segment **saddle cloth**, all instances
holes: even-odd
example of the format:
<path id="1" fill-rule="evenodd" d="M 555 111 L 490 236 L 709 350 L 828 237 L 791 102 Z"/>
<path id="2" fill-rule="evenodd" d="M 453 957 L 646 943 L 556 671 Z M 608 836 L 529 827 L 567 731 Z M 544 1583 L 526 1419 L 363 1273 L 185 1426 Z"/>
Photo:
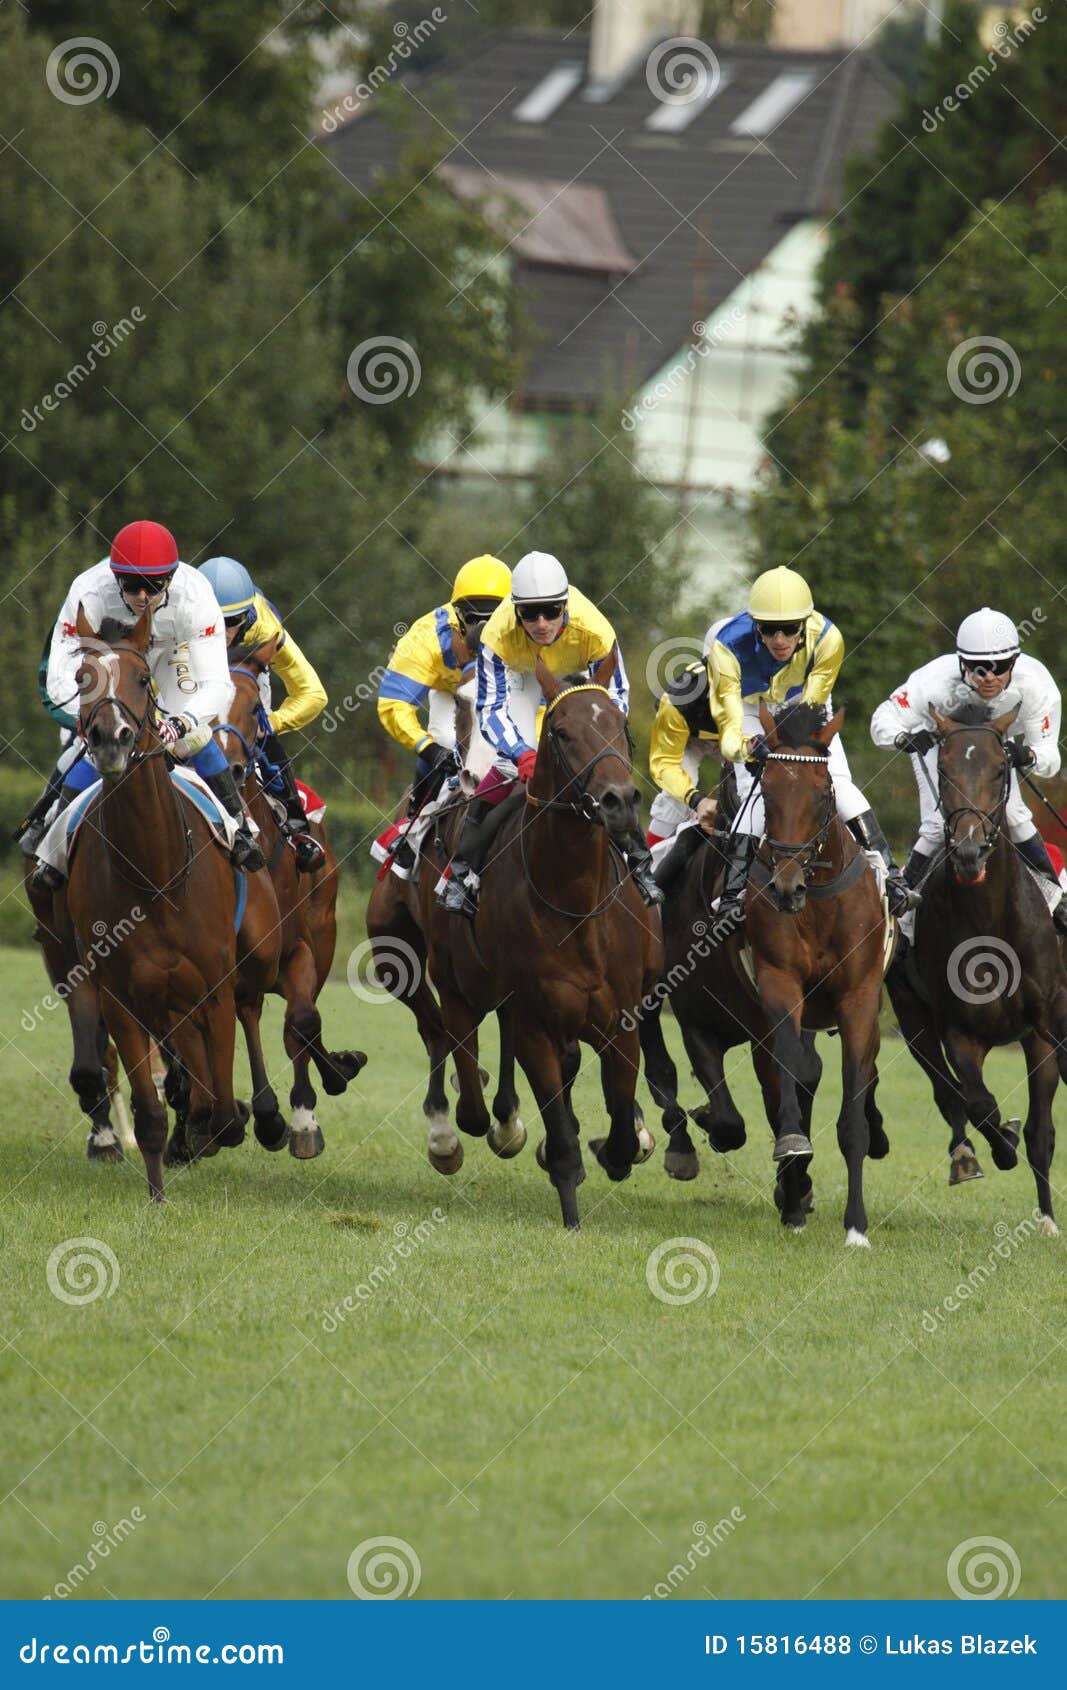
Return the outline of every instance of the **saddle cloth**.
<path id="1" fill-rule="evenodd" d="M 455 800 L 455 791 L 446 781 L 437 796 L 422 806 L 415 819 L 406 818 L 392 824 L 374 839 L 370 847 L 370 853 L 373 859 L 384 866 L 378 878 L 391 870 L 399 879 L 411 879 L 411 873 L 396 862 L 394 852 L 401 839 L 408 837 L 417 864 L 421 845 L 439 811 Z"/>
<path id="2" fill-rule="evenodd" d="M 87 810 L 104 783 L 98 780 L 83 792 L 55 818 L 38 846 L 36 856 L 66 876 L 71 855 Z M 222 808 L 202 778 L 189 768 L 177 767 L 170 770 L 171 780 L 184 799 L 195 806 L 207 822 L 214 840 L 229 854 L 236 834 L 236 824 Z"/>

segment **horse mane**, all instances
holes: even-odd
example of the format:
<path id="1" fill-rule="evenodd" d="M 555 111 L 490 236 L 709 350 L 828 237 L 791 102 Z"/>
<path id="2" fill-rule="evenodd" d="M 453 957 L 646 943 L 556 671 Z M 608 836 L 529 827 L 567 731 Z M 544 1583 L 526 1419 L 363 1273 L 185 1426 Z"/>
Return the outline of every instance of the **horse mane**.
<path id="1" fill-rule="evenodd" d="M 985 724 L 992 720 L 994 712 L 991 704 L 983 700 L 962 700 L 945 713 L 948 719 L 963 726 L 976 726 Z"/>
<path id="2" fill-rule="evenodd" d="M 814 737 L 817 731 L 825 727 L 828 718 L 825 706 L 812 704 L 797 700 L 787 703 L 772 710 L 775 722 L 778 742 L 782 747 L 790 749 L 810 748 L 828 756 L 827 748 Z"/>
<path id="3" fill-rule="evenodd" d="M 250 646 L 238 645 L 229 649 L 228 654 L 228 664 L 231 669 L 236 665 L 249 664 L 257 665 L 264 672 L 268 665 L 261 662 L 257 664 L 258 654 L 267 647 L 276 644 L 273 636 L 271 639 L 260 641 Z"/>
<path id="4" fill-rule="evenodd" d="M 95 636 L 97 640 L 108 645 L 114 645 L 128 640 L 133 631 L 135 624 L 126 622 L 114 617 L 105 616 Z"/>

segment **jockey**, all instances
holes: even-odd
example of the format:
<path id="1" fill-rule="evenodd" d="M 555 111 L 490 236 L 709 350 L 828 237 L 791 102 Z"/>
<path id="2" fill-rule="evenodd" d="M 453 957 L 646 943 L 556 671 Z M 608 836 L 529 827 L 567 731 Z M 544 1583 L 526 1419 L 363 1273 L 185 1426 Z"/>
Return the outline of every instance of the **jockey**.
<path id="1" fill-rule="evenodd" d="M 226 713 L 232 694 L 217 601 L 197 572 L 179 560 L 177 544 L 168 530 L 153 521 L 134 521 L 115 536 L 109 557 L 80 574 L 71 586 L 53 632 L 45 684 L 53 713 L 64 712 L 64 725 L 77 728 L 78 673 L 84 648 L 76 628 L 79 605 L 92 624 L 99 628 L 106 617 L 128 625 L 152 610 L 152 636 L 148 661 L 161 711 L 158 734 L 176 761 L 188 760 L 238 826 L 231 854 L 234 864 L 252 870 L 264 867 L 264 857 L 250 831 L 231 771 L 211 736 L 213 724 Z M 65 771 L 58 810 L 98 779 L 87 752 Z M 34 882 L 55 890 L 64 882 L 61 874 L 49 864 L 39 863 Z"/>
<path id="2" fill-rule="evenodd" d="M 511 571 L 495 556 L 486 554 L 467 561 L 457 572 L 449 601 L 418 618 L 401 637 L 391 655 L 378 690 L 378 717 L 388 733 L 406 750 L 415 753 L 415 773 L 408 810 L 409 818 L 436 795 L 447 776 L 457 768 L 454 723 L 454 694 L 467 675 L 471 673 L 484 627 L 511 588 Z M 415 866 L 411 847 L 405 838 L 393 849 L 393 858 L 403 870 Z M 419 710 L 426 709 L 427 720 L 424 726 Z"/>
<path id="3" fill-rule="evenodd" d="M 934 711 L 947 716 L 962 703 L 989 702 L 991 716 L 1019 710 L 1012 732 L 1020 737 L 1005 740 L 1011 775 L 1005 810 L 1005 831 L 1021 857 L 1036 874 L 1059 884 L 1055 869 L 1018 784 L 1018 772 L 1031 770 L 1040 778 L 1052 778 L 1060 769 L 1059 733 L 1062 701 L 1051 672 L 1037 659 L 1020 653 L 1018 630 L 1006 614 L 984 607 L 963 619 L 957 634 L 955 654 L 944 654 L 918 669 L 874 711 L 871 722 L 871 736 L 876 745 L 910 752 L 919 793 L 921 827 L 903 874 L 909 885 L 918 886 L 944 845 L 944 825 L 937 801 L 937 732 Z M 1052 917 L 1059 932 L 1067 932 L 1067 899 L 1058 902 Z"/>
<path id="4" fill-rule="evenodd" d="M 828 705 L 844 654 L 844 640 L 835 625 L 815 609 L 807 582 L 797 573 L 780 565 L 760 575 L 752 585 L 746 611 L 720 625 L 712 638 L 708 657 L 714 714 L 719 726 L 722 758 L 735 764 L 739 807 L 731 829 L 732 848 L 728 858 L 716 930 L 740 924 L 749 865 L 764 828 L 763 805 L 750 764 L 757 757 L 762 736 L 758 706 L 796 701 Z M 838 734 L 829 745 L 829 766 L 840 816 L 863 849 L 876 851 L 886 866 L 888 903 L 892 913 L 901 913 L 917 899 L 910 893 L 881 828 L 863 792 L 854 784 Z"/>
<path id="5" fill-rule="evenodd" d="M 307 816 L 279 735 L 305 729 L 326 707 L 327 695 L 316 672 L 282 624 L 274 608 L 257 589 L 246 568 L 233 558 L 221 556 L 207 560 L 198 571 L 209 582 L 222 611 L 231 662 L 238 656 L 237 646 L 250 650 L 275 642 L 269 665 L 285 685 L 286 697 L 277 710 L 272 710 L 269 674 L 259 677 L 264 725 L 260 744 L 267 759 L 276 769 L 288 818 L 284 830 L 293 848 L 298 872 L 313 873 L 326 863 L 323 848 L 310 832 Z"/>
<path id="6" fill-rule="evenodd" d="M 618 654 L 609 692 L 624 714 L 628 712 L 628 682 L 612 626 L 588 599 L 569 583 L 562 565 L 549 553 L 531 552 L 522 558 L 512 574 L 510 599 L 501 603 L 482 632 L 477 665 L 477 711 L 481 733 L 496 751 L 496 761 L 472 798 L 447 882 L 437 897 L 444 908 L 473 918 L 477 911 L 478 876 L 488 844 L 483 824 L 496 805 L 512 791 L 516 778 L 525 785 L 531 779 L 536 761 L 537 715 L 543 696 L 534 670 L 541 657 L 556 676 L 590 671 L 615 649 Z M 636 833 L 626 855 L 640 893 L 648 903 L 662 903 L 662 894 L 651 875 L 649 850 L 643 836 Z"/>
<path id="7" fill-rule="evenodd" d="M 670 854 L 671 880 L 689 858 L 702 836 L 712 830 L 717 808 L 715 797 L 702 795 L 697 782 L 704 757 L 719 758 L 718 729 L 711 710 L 709 676 L 705 660 L 692 661 L 668 683 L 660 699 L 652 727 L 649 751 L 650 773 L 660 790 L 652 803 L 647 843 L 651 847 L 678 834 L 680 843 Z M 656 878 L 662 889 L 667 887 L 664 862 L 657 867 Z"/>

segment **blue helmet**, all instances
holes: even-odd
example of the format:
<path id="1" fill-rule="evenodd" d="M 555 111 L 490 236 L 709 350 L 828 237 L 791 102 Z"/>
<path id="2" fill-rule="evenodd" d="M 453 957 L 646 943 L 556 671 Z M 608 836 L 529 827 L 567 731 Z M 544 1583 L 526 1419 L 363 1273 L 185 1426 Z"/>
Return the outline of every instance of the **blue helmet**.
<path id="1" fill-rule="evenodd" d="M 247 569 L 235 559 L 227 556 L 218 556 L 207 561 L 199 567 L 199 571 L 211 585 L 225 620 L 235 621 L 245 612 L 252 611 L 254 621 L 254 602 L 256 595 L 256 587 Z"/>

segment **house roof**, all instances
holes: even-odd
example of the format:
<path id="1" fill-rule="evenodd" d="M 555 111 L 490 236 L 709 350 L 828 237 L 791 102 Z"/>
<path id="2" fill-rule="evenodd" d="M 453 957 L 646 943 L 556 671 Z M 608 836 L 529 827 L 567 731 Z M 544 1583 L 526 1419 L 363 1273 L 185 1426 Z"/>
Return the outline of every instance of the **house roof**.
<path id="1" fill-rule="evenodd" d="M 536 333 L 520 393 L 528 403 L 565 406 L 597 399 L 608 385 L 639 386 L 691 337 L 694 322 L 709 315 L 802 217 L 827 215 L 840 201 L 843 158 L 857 145 L 867 145 L 894 102 L 894 93 L 864 54 L 853 52 L 800 53 L 739 44 L 718 48 L 714 92 L 665 124 L 663 113 L 677 108 L 656 98 L 643 59 L 600 101 L 587 100 L 580 86 L 553 103 L 568 79 L 557 77 L 552 98 L 531 105 L 552 107 L 543 121 L 521 121 L 515 113 L 554 72 L 585 57 L 583 37 L 506 30 L 485 36 L 475 49 L 404 81 L 414 105 L 447 141 L 442 174 L 466 197 L 481 187 L 529 208 L 511 245 L 518 281 Z M 400 146 L 395 131 L 373 110 L 324 141 L 339 172 L 359 187 L 388 172 Z M 769 112 L 773 127 L 754 135 Z"/>

